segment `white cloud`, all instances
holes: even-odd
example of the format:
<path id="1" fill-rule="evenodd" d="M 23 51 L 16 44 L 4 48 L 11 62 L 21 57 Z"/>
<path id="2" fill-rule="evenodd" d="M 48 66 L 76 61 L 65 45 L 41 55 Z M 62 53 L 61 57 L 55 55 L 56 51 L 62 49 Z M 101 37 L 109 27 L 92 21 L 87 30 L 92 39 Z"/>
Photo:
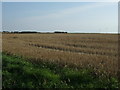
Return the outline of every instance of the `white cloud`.
<path id="1" fill-rule="evenodd" d="M 116 13 L 112 16 L 113 15 L 108 16 L 104 15 L 107 14 L 103 12 L 102 14 L 100 12 L 100 15 L 98 14 L 95 15 L 99 15 L 98 16 L 94 16 L 94 15 L 96 12 L 92 12 L 93 14 L 92 14 L 93 16 L 87 17 L 86 12 L 90 12 L 94 10 L 94 9 L 97 10 L 98 8 L 102 8 L 103 11 L 104 11 L 103 9 L 111 5 L 111 6 L 115 5 L 117 8 L 117 3 L 91 3 L 83 5 L 82 6 L 69 8 L 54 12 L 55 13 L 51 13 L 41 16 L 31 16 L 23 18 L 24 17 L 17 19 L 13 20 L 8 26 L 12 27 L 10 28 L 23 29 L 35 29 L 39 31 L 52 30 L 60 29 L 61 30 L 68 30 L 72 32 L 74 30 L 82 31 L 87 32 L 101 32 L 105 30 L 105 32 L 111 32 L 117 30 L 116 20 L 115 15 L 117 15 Z M 83 14 L 83 18 L 81 17 L 82 15 L 78 18 L 79 17 L 75 17 L 78 13 L 78 15 L 82 14 Z M 69 18 L 67 19 L 68 15 L 69 16 L 74 18 Z M 107 11 L 110 12 L 112 11 Z M 111 18 L 113 17 L 114 19 Z M 107 15 L 109 15 L 108 13 Z M 100 16 L 100 18 L 98 17 Z M 69 19 L 71 20 L 68 20 Z"/>
<path id="2" fill-rule="evenodd" d="M 47 14 L 49 15 L 39 16 L 26 17 L 23 19 L 18 20 L 21 22 L 29 21 L 27 22 L 33 21 L 31 22 L 36 22 L 46 19 L 53 19 L 57 18 L 66 17 L 66 16 L 78 13 L 82 12 L 81 13 L 87 10 L 89 10 L 95 8 L 106 6 L 111 5 L 113 5 L 113 3 L 94 3 L 92 4 L 86 5 L 77 7 L 69 8 L 63 10 L 53 13 Z"/>

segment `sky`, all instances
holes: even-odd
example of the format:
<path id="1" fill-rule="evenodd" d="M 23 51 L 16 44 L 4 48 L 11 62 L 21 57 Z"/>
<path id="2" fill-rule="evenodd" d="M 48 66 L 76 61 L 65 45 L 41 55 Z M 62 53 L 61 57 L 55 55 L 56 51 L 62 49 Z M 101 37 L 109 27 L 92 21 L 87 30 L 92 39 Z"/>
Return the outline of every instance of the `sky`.
<path id="1" fill-rule="evenodd" d="M 0 33 L 2 30 L 2 3 L 0 1 Z"/>
<path id="2" fill-rule="evenodd" d="M 112 32 L 118 32 L 118 3 L 116 2 L 3 2 L 2 5 L 2 26 L 3 30 L 15 31 L 30 30 L 41 32 L 53 32 L 57 30 L 71 32 L 90 33 L 99 33 L 103 32 L 107 33 Z"/>

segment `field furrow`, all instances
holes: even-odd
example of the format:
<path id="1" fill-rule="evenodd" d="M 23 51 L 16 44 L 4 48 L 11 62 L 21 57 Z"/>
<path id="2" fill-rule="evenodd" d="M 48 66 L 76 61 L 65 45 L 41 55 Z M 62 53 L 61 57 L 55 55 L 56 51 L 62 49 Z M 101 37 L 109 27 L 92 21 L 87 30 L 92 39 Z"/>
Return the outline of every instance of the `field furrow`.
<path id="1" fill-rule="evenodd" d="M 28 60 L 38 61 L 38 62 L 42 60 L 47 61 L 54 63 L 59 63 L 65 65 L 75 66 L 80 67 L 86 67 L 91 66 L 97 69 L 106 71 L 107 72 L 112 74 L 116 74 L 117 73 L 118 61 L 118 36 L 113 34 L 3 34 L 2 37 L 3 40 L 2 45 L 3 46 L 2 48 L 3 52 L 24 57 L 30 59 Z"/>

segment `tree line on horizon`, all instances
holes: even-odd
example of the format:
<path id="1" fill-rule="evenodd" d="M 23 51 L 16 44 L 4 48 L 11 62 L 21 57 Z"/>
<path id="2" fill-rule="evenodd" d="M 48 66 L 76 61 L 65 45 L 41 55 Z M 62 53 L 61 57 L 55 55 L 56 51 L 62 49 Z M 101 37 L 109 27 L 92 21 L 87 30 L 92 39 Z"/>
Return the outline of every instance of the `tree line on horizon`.
<path id="1" fill-rule="evenodd" d="M 20 31 L 22 32 L 16 31 L 1 31 L 4 33 L 44 33 L 42 32 L 32 31 Z M 53 33 L 66 33 L 68 32 L 60 31 L 54 31 Z M 43 32 L 45 33 L 51 33 L 53 32 Z"/>

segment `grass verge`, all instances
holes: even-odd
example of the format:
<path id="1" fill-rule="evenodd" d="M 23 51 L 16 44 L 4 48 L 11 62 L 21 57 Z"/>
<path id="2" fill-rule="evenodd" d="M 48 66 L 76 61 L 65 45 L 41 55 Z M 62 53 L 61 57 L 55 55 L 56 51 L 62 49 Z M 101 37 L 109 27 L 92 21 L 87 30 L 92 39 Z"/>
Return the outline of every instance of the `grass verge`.
<path id="1" fill-rule="evenodd" d="M 120 84 L 116 77 L 112 77 L 98 76 L 93 73 L 95 73 L 93 70 L 89 69 L 78 69 L 67 67 L 59 67 L 59 65 L 51 63 L 46 62 L 42 62 L 38 64 L 33 63 L 24 59 L 20 57 L 11 55 L 6 55 L 8 54 L 3 53 L 2 57 L 3 63 L 3 68 L 2 66 L 3 72 L 2 70 L 3 80 L 3 88 L 119 88 L 120 86 Z"/>

